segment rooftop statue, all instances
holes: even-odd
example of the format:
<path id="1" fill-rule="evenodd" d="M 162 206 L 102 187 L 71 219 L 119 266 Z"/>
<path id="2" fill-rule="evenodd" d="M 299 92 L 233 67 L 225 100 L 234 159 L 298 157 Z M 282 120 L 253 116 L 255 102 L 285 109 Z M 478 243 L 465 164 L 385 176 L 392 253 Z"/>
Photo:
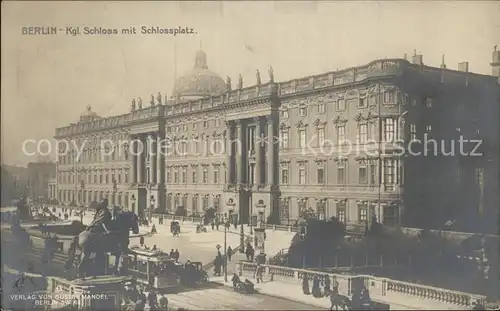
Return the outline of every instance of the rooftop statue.
<path id="1" fill-rule="evenodd" d="M 256 84 L 258 85 L 261 85 L 261 81 L 260 72 L 258 68 L 256 71 L 256 82 L 257 80 Z"/>
<path id="2" fill-rule="evenodd" d="M 153 94 L 151 94 L 150 105 L 152 107 L 156 106 L 155 105 L 155 99 Z"/>
<path id="3" fill-rule="evenodd" d="M 238 81 L 238 88 L 240 91 L 243 87 L 243 78 L 241 74 L 239 74 Z"/>
<path id="4" fill-rule="evenodd" d="M 136 109 L 136 100 L 134 99 L 132 100 L 131 111 L 135 111 Z"/>
<path id="5" fill-rule="evenodd" d="M 162 97 L 160 92 L 158 92 L 157 99 L 157 101 L 158 105 L 162 105 Z"/>
<path id="6" fill-rule="evenodd" d="M 138 108 L 139 110 L 142 109 L 142 99 L 140 96 L 137 100 L 138 104 Z"/>
<path id="7" fill-rule="evenodd" d="M 231 88 L 231 78 L 228 76 L 227 75 L 226 82 L 226 88 L 229 93 L 232 89 Z"/>
<path id="8" fill-rule="evenodd" d="M 271 83 L 275 82 L 274 81 L 274 73 L 273 68 L 271 65 L 269 68 L 268 74 L 269 72 L 269 78 Z"/>

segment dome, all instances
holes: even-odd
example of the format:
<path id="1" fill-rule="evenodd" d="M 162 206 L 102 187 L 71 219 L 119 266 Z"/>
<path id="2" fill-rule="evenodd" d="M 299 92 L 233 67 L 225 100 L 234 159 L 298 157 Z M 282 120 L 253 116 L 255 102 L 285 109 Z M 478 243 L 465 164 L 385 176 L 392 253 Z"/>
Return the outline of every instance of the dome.
<path id="1" fill-rule="evenodd" d="M 80 121 L 82 122 L 91 121 L 99 117 L 98 116 L 95 112 L 93 112 L 90 105 L 89 104 L 86 108 L 86 109 L 80 116 Z"/>
<path id="2" fill-rule="evenodd" d="M 175 98 L 182 98 L 186 99 L 203 97 L 220 94 L 226 91 L 226 86 L 224 80 L 217 74 L 208 69 L 206 52 L 200 50 L 196 52 L 194 68 L 187 73 L 176 79 L 172 93 Z"/>

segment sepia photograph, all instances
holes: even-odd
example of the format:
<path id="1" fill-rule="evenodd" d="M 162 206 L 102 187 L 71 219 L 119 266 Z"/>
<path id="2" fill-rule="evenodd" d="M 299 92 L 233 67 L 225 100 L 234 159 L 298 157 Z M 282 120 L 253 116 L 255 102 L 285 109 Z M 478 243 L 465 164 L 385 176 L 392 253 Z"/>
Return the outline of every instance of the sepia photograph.
<path id="1" fill-rule="evenodd" d="M 143 311 L 166 310 L 500 310 L 500 1 L 270 1 L 1 1 L 1 310 Z"/>

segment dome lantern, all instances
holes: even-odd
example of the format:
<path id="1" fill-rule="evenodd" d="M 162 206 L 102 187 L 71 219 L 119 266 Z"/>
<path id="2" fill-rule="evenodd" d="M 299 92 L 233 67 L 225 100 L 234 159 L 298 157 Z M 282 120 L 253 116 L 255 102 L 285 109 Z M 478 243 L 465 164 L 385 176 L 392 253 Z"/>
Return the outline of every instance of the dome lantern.
<path id="1" fill-rule="evenodd" d="M 172 93 L 174 98 L 181 100 L 186 100 L 197 99 L 209 96 L 217 95 L 226 92 L 226 86 L 224 80 L 217 74 L 208 69 L 207 56 L 205 52 L 200 49 L 195 53 L 194 65 L 193 69 L 180 77 L 176 79 Z"/>

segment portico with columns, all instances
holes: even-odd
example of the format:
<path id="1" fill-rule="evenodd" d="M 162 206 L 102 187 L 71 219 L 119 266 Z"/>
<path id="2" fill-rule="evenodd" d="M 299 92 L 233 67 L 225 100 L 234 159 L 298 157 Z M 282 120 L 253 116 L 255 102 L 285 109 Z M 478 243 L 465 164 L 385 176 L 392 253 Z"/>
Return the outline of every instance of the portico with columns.
<path id="1" fill-rule="evenodd" d="M 279 162 L 278 157 L 279 146 L 277 139 L 278 111 L 273 108 L 273 102 L 270 100 L 259 104 L 259 108 L 252 112 L 252 104 L 248 105 L 246 113 L 247 118 L 241 119 L 241 114 L 229 112 L 226 116 L 227 146 L 226 160 L 227 166 L 227 175 L 224 190 L 224 212 L 228 214 L 237 213 L 240 220 L 244 223 L 249 223 L 251 218 L 254 225 L 260 222 L 266 222 L 272 212 L 278 213 L 280 192 L 277 176 Z"/>
<path id="2" fill-rule="evenodd" d="M 129 209 L 134 211 L 138 215 L 149 218 L 158 207 L 165 206 L 165 195 L 166 191 L 165 182 L 165 147 L 164 143 L 165 137 L 164 126 L 162 127 L 155 123 L 155 129 L 144 128 L 144 125 L 132 132 L 130 136 L 132 169 L 131 180 L 131 185 L 129 201 Z"/>

